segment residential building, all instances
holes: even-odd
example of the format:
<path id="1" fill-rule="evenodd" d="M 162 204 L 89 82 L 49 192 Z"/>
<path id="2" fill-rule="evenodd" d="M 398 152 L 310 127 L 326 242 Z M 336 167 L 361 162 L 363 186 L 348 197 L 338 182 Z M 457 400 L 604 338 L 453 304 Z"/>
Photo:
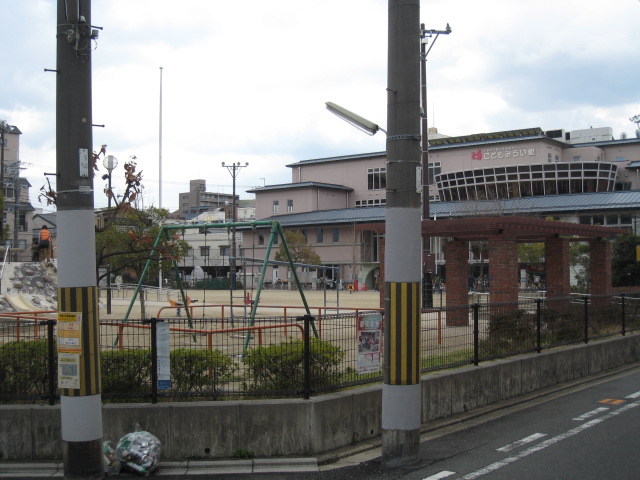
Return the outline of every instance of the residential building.
<path id="1" fill-rule="evenodd" d="M 4 136 L 5 140 L 3 145 L 0 145 L 3 151 L 3 190 L 4 200 L 2 216 L 4 228 L 8 235 L 5 244 L 10 249 L 9 253 L 14 261 L 32 261 L 32 230 L 31 219 L 34 208 L 30 202 L 29 190 L 31 185 L 26 178 L 19 176 L 22 169 L 20 158 L 20 137 L 22 133 L 17 126 L 8 126 Z"/>
<path id="2" fill-rule="evenodd" d="M 230 210 L 234 204 L 239 204 L 239 196 L 236 194 L 235 200 L 231 194 L 212 192 L 207 192 L 206 180 L 202 179 L 197 179 L 189 181 L 189 192 L 179 193 L 179 209 L 172 213 L 172 218 L 185 220 L 189 220 L 202 213 L 213 209 L 222 207 Z"/>

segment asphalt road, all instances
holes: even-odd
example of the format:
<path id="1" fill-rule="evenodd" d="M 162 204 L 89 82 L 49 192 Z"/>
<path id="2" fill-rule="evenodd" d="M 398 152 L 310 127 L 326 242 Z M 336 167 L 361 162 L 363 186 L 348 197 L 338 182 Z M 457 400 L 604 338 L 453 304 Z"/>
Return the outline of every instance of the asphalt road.
<path id="1" fill-rule="evenodd" d="M 378 457 L 356 466 L 303 474 L 273 474 L 233 475 L 226 477 L 234 480 L 255 479 L 367 480 L 382 479 L 425 480 L 452 479 L 529 480 L 569 479 L 590 480 L 636 480 L 640 478 L 640 407 L 640 367 L 626 372 L 522 405 L 512 411 L 495 414 L 466 428 L 461 425 L 430 434 L 421 446 L 421 460 L 417 465 L 403 468 L 386 468 Z"/>

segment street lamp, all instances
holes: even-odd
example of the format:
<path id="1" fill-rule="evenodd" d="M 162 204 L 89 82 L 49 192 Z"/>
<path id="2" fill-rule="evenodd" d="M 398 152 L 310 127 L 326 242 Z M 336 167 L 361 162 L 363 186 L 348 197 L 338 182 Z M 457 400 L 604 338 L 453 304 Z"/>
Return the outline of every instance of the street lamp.
<path id="1" fill-rule="evenodd" d="M 107 169 L 108 173 L 101 178 L 108 179 L 108 210 L 111 206 L 111 202 L 113 194 L 112 189 L 112 174 L 113 170 L 117 167 L 118 161 L 116 157 L 112 155 L 107 155 L 103 160 L 103 166 Z M 107 314 L 111 314 L 111 276 L 110 265 L 107 272 Z"/>
<path id="2" fill-rule="evenodd" d="M 326 108 L 332 113 L 348 123 L 371 136 L 380 131 L 384 132 L 386 135 L 386 131 L 377 124 L 368 120 L 363 117 L 344 108 L 332 102 L 326 102 Z"/>
<path id="3" fill-rule="evenodd" d="M 103 160 L 103 166 L 107 169 L 108 173 L 102 177 L 103 180 L 108 179 L 108 208 L 112 207 L 111 206 L 111 202 L 113 194 L 112 189 L 112 172 L 118 165 L 118 161 L 116 157 L 112 155 L 107 155 Z"/>
<path id="4" fill-rule="evenodd" d="M 225 162 L 222 162 L 222 166 L 228 170 L 232 177 L 232 215 L 231 242 L 230 263 L 231 289 L 236 290 L 236 230 L 234 225 L 237 220 L 236 187 L 236 178 L 241 168 L 247 167 L 250 163 L 246 162 L 243 166 L 240 162 L 235 162 L 228 166 Z"/>

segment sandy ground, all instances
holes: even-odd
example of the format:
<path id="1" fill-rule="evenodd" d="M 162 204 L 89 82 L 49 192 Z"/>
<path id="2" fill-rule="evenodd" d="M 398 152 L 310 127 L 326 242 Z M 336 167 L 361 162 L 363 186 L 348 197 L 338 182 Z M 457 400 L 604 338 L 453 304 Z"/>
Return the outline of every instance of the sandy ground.
<path id="1" fill-rule="evenodd" d="M 308 305 L 315 315 L 317 309 L 352 308 L 366 309 L 380 307 L 380 296 L 378 291 L 365 291 L 355 292 L 350 294 L 346 291 L 337 292 L 333 290 L 321 291 L 305 290 L 304 294 Z M 214 316 L 221 313 L 221 307 L 212 307 L 223 305 L 234 305 L 234 313 L 241 316 L 245 309 L 250 312 L 250 307 L 245 305 L 244 299 L 245 294 L 243 290 L 233 291 L 233 299 L 229 290 L 200 290 L 188 289 L 185 294 L 193 300 L 193 307 L 194 317 L 202 316 L 202 310 L 205 309 L 205 316 Z M 258 315 L 280 315 L 286 305 L 289 315 L 300 315 L 304 313 L 303 307 L 304 303 L 298 291 L 284 290 L 262 290 L 260 295 Z M 146 317 L 173 317 L 176 309 L 170 307 L 169 300 L 181 302 L 179 290 L 164 290 L 160 291 L 156 290 L 147 291 L 146 302 Z M 119 319 L 123 318 L 130 306 L 133 293 L 130 289 L 119 291 L 115 288 L 112 295 L 111 313 L 107 314 L 107 300 L 106 291 L 101 291 L 100 305 L 100 319 Z M 141 319 L 140 301 L 136 299 L 129 315 L 130 319 Z M 257 291 L 249 292 L 251 298 L 255 298 Z M 290 307 L 300 307 L 300 309 L 294 309 Z"/>

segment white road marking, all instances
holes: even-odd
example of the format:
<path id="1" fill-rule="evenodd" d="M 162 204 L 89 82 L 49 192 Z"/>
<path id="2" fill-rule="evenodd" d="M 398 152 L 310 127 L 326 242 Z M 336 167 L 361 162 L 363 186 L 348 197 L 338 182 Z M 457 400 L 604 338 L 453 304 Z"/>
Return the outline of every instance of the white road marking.
<path id="1" fill-rule="evenodd" d="M 540 451 L 561 441 L 576 435 L 617 415 L 625 412 L 640 405 L 640 402 L 634 402 L 612 411 L 607 414 L 582 424 L 563 433 L 524 450 L 517 454 L 500 460 L 480 469 L 463 476 L 460 480 L 473 480 L 511 464 L 534 453 Z"/>
<path id="2" fill-rule="evenodd" d="M 640 397 L 640 391 L 636 392 L 627 396 L 626 398 L 629 399 L 634 399 Z"/>
<path id="3" fill-rule="evenodd" d="M 577 421 L 581 421 L 585 420 L 605 411 L 609 410 L 608 408 L 604 407 L 600 407 L 596 409 L 574 418 L 571 420 Z"/>
<path id="4" fill-rule="evenodd" d="M 439 480 L 450 476 L 455 474 L 455 472 L 447 471 L 442 471 L 438 473 L 425 478 L 422 480 Z"/>
<path id="5" fill-rule="evenodd" d="M 536 433 L 529 436 L 510 444 L 509 444 L 495 450 L 502 452 L 507 452 L 524 445 L 535 441 L 541 438 L 546 436 L 548 434 L 540 433 Z"/>

